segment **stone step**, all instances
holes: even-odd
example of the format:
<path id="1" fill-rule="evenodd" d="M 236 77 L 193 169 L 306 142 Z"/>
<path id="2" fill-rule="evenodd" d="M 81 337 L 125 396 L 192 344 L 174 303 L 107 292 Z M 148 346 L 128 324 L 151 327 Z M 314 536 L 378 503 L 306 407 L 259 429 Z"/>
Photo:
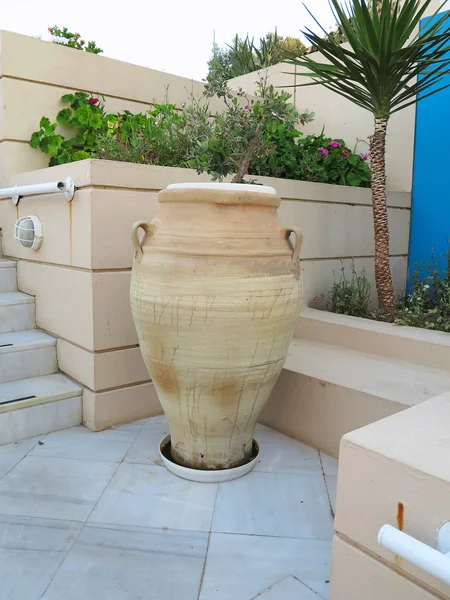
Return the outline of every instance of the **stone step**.
<path id="1" fill-rule="evenodd" d="M 349 432 L 414 406 L 450 390 L 450 371 L 435 369 L 403 361 L 395 361 L 391 359 L 303 339 L 294 338 L 291 343 L 283 370 L 267 405 L 261 415 L 260 422 L 337 458 L 342 436 Z"/>
<path id="2" fill-rule="evenodd" d="M 0 293 L 5 292 L 12 292 L 17 291 L 17 279 L 16 262 L 9 260 L 0 258 Z"/>
<path id="3" fill-rule="evenodd" d="M 402 361 L 395 361 L 378 356 L 302 339 L 294 338 L 290 346 L 284 368 L 316 380 L 323 385 L 328 384 L 392 402 L 402 404 L 406 408 L 450 390 L 450 372 L 417 365 Z"/>
<path id="4" fill-rule="evenodd" d="M 36 377 L 0 384 L 0 445 L 74 426 L 81 423 L 82 409 L 82 388 L 58 372 L 57 374 Z"/>
<path id="5" fill-rule="evenodd" d="M 305 307 L 298 320 L 294 337 L 321 343 L 337 346 L 364 353 L 368 353 L 397 361 L 403 361 L 438 369 L 450 370 L 450 337 L 447 333 L 397 325 L 327 312 Z"/>
<path id="6" fill-rule="evenodd" d="M 6 292 L 0 293 L 0 333 L 12 332 L 35 329 L 35 297 L 16 291 L 14 292 Z"/>
<path id="7" fill-rule="evenodd" d="M 32 378 L 56 373 L 58 369 L 56 351 L 56 339 L 38 330 L 37 329 L 4 333 L 0 334 L 0 383 L 10 382 L 15 380 Z"/>

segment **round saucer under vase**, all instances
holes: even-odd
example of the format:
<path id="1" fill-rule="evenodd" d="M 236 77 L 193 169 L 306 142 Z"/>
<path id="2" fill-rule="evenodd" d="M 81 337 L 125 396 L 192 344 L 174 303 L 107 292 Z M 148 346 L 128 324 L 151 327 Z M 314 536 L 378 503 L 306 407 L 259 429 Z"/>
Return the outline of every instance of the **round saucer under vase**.
<path id="1" fill-rule="evenodd" d="M 170 456 L 170 446 L 171 436 L 167 435 L 162 440 L 159 447 L 159 451 L 162 462 L 169 471 L 179 477 L 191 481 L 203 483 L 221 483 L 231 481 L 242 477 L 251 472 L 259 460 L 260 453 L 259 448 L 259 444 L 253 439 L 253 454 L 251 460 L 245 464 L 234 468 L 215 470 L 205 470 L 188 468 L 178 464 L 173 461 Z"/>

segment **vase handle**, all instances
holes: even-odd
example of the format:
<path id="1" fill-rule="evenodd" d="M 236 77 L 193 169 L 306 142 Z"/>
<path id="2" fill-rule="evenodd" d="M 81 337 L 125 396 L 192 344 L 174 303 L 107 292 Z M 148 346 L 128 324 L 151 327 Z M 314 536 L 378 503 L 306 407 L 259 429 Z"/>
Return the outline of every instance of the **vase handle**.
<path id="1" fill-rule="evenodd" d="M 135 223 L 132 227 L 132 240 L 135 251 L 135 258 L 139 263 L 142 259 L 143 253 L 142 247 L 144 242 L 147 235 L 151 235 L 153 232 L 153 227 L 149 222 L 140 221 Z M 139 239 L 138 232 L 141 227 L 145 233 L 141 243 Z"/>
<path id="2" fill-rule="evenodd" d="M 303 235 L 301 230 L 297 227 L 287 227 L 282 229 L 285 238 L 289 243 L 289 236 L 293 233 L 295 234 L 296 238 L 295 246 L 292 254 L 292 258 L 294 262 L 298 262 L 302 245 L 303 239 Z"/>

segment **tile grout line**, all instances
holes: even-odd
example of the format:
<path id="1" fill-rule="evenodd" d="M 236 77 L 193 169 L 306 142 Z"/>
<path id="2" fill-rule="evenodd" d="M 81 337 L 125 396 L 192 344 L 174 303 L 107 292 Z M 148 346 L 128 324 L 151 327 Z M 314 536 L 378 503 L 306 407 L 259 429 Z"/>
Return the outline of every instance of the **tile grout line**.
<path id="1" fill-rule="evenodd" d="M 290 577 L 294 579 L 304 586 L 322 600 L 325 600 L 323 596 L 321 595 L 308 585 L 305 583 L 298 577 L 292 574 L 289 574 L 278 581 L 274 583 L 269 586 L 252 598 L 252 600 L 256 600 L 264 594 Z"/>
<path id="2" fill-rule="evenodd" d="M 50 579 L 50 580 L 42 593 L 40 597 L 40 600 L 43 598 L 55 577 L 64 561 L 65 561 L 70 551 L 77 540 L 82 531 L 84 527 L 84 524 L 81 524 L 81 526 L 78 532 L 75 536 L 72 542 L 67 550 L 64 554 L 61 560 Z"/>
<path id="3" fill-rule="evenodd" d="M 94 505 L 92 509 L 84 522 L 80 522 L 82 523 L 78 533 L 75 537 L 72 543 L 69 548 L 64 555 L 62 559 L 54 573 L 45 589 L 40 597 L 40 600 L 43 598 L 63 563 L 66 559 L 70 551 L 78 538 L 86 526 L 89 519 L 98 504 L 105 493 L 117 471 L 122 463 L 127 453 L 140 433 L 139 431 L 127 450 L 124 455 L 124 456 L 120 462 L 114 463 L 114 461 L 106 461 L 117 465 L 103 491 L 100 495 L 97 501 Z"/>
<path id="4" fill-rule="evenodd" d="M 200 600 L 204 578 L 206 571 L 207 562 L 210 543 L 212 533 L 213 521 L 216 508 L 217 500 L 219 489 L 220 483 L 218 483 L 217 486 L 213 509 L 211 517 L 210 526 L 207 543 L 204 562 L 201 576 L 200 580 L 199 589 L 198 593 L 197 600 Z"/>
<path id="5" fill-rule="evenodd" d="M 43 439 L 49 434 L 43 434 L 43 437 L 39 436 L 34 436 L 39 438 L 33 446 L 23 455 L 21 459 L 2 476 L 0 477 L 0 481 L 1 481 L 14 469 L 21 463 L 38 444 L 41 439 Z M 13 451 L 10 453 L 5 453 L 0 456 L 3 456 L 14 455 Z M 27 438 L 23 440 L 24 442 Z"/>
<path id="6" fill-rule="evenodd" d="M 72 543 L 62 559 L 50 580 L 44 591 L 40 597 L 40 600 L 42 600 L 63 563 L 66 559 L 69 553 L 72 548 L 85 527 L 89 518 L 103 496 L 106 490 L 109 486 L 118 469 L 122 463 L 120 462 L 118 463 L 114 463 L 118 465 L 112 474 L 110 479 L 106 485 L 103 491 L 100 495 L 89 514 L 86 518 L 84 522 L 81 522 L 82 524 L 78 533 L 75 537 Z"/>
<path id="7" fill-rule="evenodd" d="M 331 499 L 328 487 L 328 485 L 323 465 L 322 458 L 320 451 L 318 451 L 319 455 L 320 462 L 322 467 L 322 473 L 326 490 L 329 503 L 330 510 L 333 522 L 335 518 L 335 514 L 332 506 Z"/>

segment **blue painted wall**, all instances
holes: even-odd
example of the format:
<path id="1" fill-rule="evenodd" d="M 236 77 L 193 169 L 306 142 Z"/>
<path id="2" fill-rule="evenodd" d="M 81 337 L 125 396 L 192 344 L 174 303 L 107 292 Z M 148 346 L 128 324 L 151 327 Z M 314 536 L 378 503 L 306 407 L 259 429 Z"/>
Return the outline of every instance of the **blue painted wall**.
<path id="1" fill-rule="evenodd" d="M 414 165 L 409 263 L 409 277 L 413 272 L 415 263 L 429 260 L 433 249 L 436 257 L 447 253 L 450 247 L 450 87 L 417 103 Z M 422 29 L 430 19 L 423 19 L 421 25 Z"/>

